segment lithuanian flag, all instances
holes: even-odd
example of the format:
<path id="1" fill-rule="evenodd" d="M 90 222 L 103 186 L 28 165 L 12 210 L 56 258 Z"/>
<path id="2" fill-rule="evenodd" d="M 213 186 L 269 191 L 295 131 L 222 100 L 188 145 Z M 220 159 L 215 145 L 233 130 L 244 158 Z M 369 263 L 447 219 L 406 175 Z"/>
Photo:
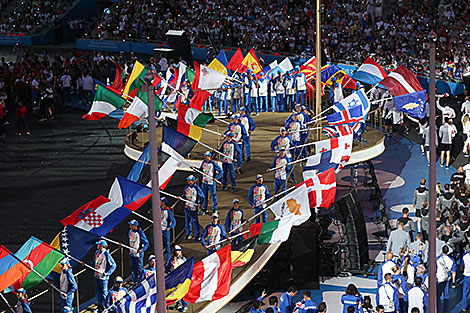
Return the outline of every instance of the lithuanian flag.
<path id="1" fill-rule="evenodd" d="M 166 304 L 170 305 L 182 299 L 187 293 L 189 289 L 193 272 L 194 262 L 194 257 L 191 258 L 174 270 L 169 274 L 165 277 L 166 299 Z"/>
<path id="2" fill-rule="evenodd" d="M 237 244 L 233 246 L 231 252 L 232 268 L 239 267 L 244 265 L 248 263 L 251 259 L 254 253 L 255 248 L 258 237 L 254 236 Z"/>
<path id="3" fill-rule="evenodd" d="M 131 74 L 129 76 L 123 91 L 123 97 L 125 98 L 133 91 L 146 83 L 144 78 L 148 71 L 148 70 L 144 65 L 137 61 L 136 62 L 133 67 Z"/>

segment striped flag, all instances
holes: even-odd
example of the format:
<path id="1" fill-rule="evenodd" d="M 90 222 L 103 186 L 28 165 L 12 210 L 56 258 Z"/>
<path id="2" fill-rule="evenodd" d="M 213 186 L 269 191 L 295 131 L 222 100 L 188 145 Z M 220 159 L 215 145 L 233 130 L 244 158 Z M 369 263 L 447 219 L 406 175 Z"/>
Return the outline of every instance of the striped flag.
<path id="1" fill-rule="evenodd" d="M 231 255 L 231 245 L 228 245 L 223 248 L 213 253 L 194 265 L 190 288 L 184 299 L 186 301 L 190 303 L 196 303 L 204 301 L 213 301 L 221 298 L 227 295 L 230 289 L 232 266 Z"/>
<path id="2" fill-rule="evenodd" d="M 408 69 L 403 66 L 399 66 L 398 68 L 393 71 L 389 73 L 389 75 L 382 80 L 380 84 L 389 90 L 395 97 L 411 93 L 413 93 L 424 90 L 415 75 Z"/>
<path id="3" fill-rule="evenodd" d="M 128 293 L 128 294 L 116 302 L 114 305 L 119 313 L 133 313 L 137 312 L 142 313 L 150 313 L 156 312 L 157 298 L 157 289 L 155 275 L 151 275 Z"/>
<path id="4" fill-rule="evenodd" d="M 283 218 L 269 222 L 263 223 L 258 239 L 258 244 L 263 244 L 283 242 L 289 238 L 291 229 L 293 225 L 293 218 L 290 216 Z"/>
<path id="5" fill-rule="evenodd" d="M 3 246 L 0 246 L 0 292 L 4 291 L 4 290 L 10 286 L 15 282 L 22 277 L 26 276 L 30 271 L 27 267 L 16 258 L 12 256 L 12 252 L 11 252 Z"/>
<path id="6" fill-rule="evenodd" d="M 125 104 L 126 100 L 121 97 L 109 89 L 105 87 L 100 84 L 96 84 L 97 88 L 93 102 L 89 112 L 82 117 L 87 120 L 98 120 L 108 115 L 112 112 L 120 108 Z"/>
<path id="7" fill-rule="evenodd" d="M 126 207 L 132 211 L 137 210 L 141 206 L 151 197 L 152 193 L 151 189 L 144 185 L 138 183 L 119 176 L 117 176 L 114 181 L 110 189 L 108 197 L 109 199 L 120 206 Z"/>
<path id="8" fill-rule="evenodd" d="M 359 81 L 366 83 L 366 84 L 375 85 L 384 79 L 387 75 L 383 68 L 370 57 L 368 57 L 360 67 L 354 73 L 352 78 Z"/>

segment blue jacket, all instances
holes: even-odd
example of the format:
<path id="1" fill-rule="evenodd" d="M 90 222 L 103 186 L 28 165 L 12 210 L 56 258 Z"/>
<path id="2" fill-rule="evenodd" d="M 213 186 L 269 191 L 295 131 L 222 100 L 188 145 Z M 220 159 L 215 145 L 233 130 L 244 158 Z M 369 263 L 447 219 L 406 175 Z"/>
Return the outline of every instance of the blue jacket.
<path id="1" fill-rule="evenodd" d="M 291 313 L 294 311 L 295 305 L 293 301 L 292 296 L 285 292 L 285 293 L 281 295 L 279 303 L 279 309 L 281 313 Z"/>
<path id="2" fill-rule="evenodd" d="M 248 119 L 249 129 L 245 129 L 246 132 L 250 131 L 253 132 L 255 130 L 256 126 L 256 124 L 253 119 L 249 114 L 245 114 L 240 117 L 243 117 Z"/>
<path id="3" fill-rule="evenodd" d="M 212 159 L 208 162 L 204 160 L 201 164 L 200 168 L 198 169 L 201 171 L 203 171 L 203 167 L 205 163 L 212 164 L 213 166 L 213 172 L 212 174 L 213 178 L 217 179 L 218 181 L 222 176 L 223 172 L 220 166 Z"/>
<path id="4" fill-rule="evenodd" d="M 247 137 L 247 130 L 245 130 L 245 127 L 240 123 L 231 123 L 227 126 L 227 130 L 225 131 L 230 131 L 231 133 L 231 127 L 234 126 L 240 126 L 240 127 L 242 134 L 241 138 L 244 139 Z"/>
<path id="5" fill-rule="evenodd" d="M 170 208 L 166 207 L 162 209 L 162 224 L 163 222 L 163 213 L 164 211 L 168 213 L 168 216 L 166 221 L 167 225 L 167 228 L 172 229 L 176 226 L 176 221 L 172 212 Z"/>
<path id="6" fill-rule="evenodd" d="M 271 151 L 275 151 L 275 147 L 276 149 L 278 146 L 278 140 L 281 139 L 287 138 L 289 142 L 290 147 L 294 146 L 292 139 L 289 135 L 288 135 L 284 137 L 280 135 L 275 138 L 274 139 L 271 143 L 270 148 L 271 146 Z"/>
<path id="7" fill-rule="evenodd" d="M 147 250 L 149 246 L 149 242 L 145 234 L 140 227 L 136 232 L 139 234 L 140 238 L 140 244 L 138 249 L 142 250 L 142 253 Z M 135 232 L 132 230 L 130 230 L 129 233 L 131 232 Z"/>
<path id="8" fill-rule="evenodd" d="M 70 268 L 67 270 L 62 272 L 66 273 L 65 274 L 68 281 L 68 286 L 66 291 L 64 291 L 67 295 L 68 296 L 73 295 L 77 289 L 77 284 L 72 272 L 72 269 Z"/>
<path id="9" fill-rule="evenodd" d="M 128 292 L 127 288 L 123 287 L 117 288 L 117 287 L 113 285 L 113 286 L 108 292 L 107 296 L 105 300 L 106 305 L 108 308 L 116 301 L 120 299 L 113 299 L 114 293 L 120 293 L 125 292 L 123 293 L 125 294 L 120 296 L 125 296 Z M 108 310 L 111 312 L 115 312 L 117 311 L 115 307 L 112 308 Z"/>
<path id="10" fill-rule="evenodd" d="M 227 213 L 224 226 L 226 231 L 229 232 L 232 230 L 232 212 L 237 212 L 241 214 L 241 217 L 239 223 L 240 224 L 244 222 L 243 215 L 244 214 L 242 209 L 236 209 L 232 207 Z M 235 232 L 238 232 L 242 229 L 240 228 Z"/>
<path id="11" fill-rule="evenodd" d="M 22 312 L 25 313 L 32 313 L 32 311 L 27 300 L 23 298 L 22 300 L 18 299 L 17 303 L 17 307 L 18 311 L 16 312 L 20 312 L 20 307 L 22 308 Z"/>
<path id="12" fill-rule="evenodd" d="M 384 283 L 382 286 L 377 289 L 376 298 L 376 303 L 379 304 L 380 302 L 380 292 L 379 294 L 380 288 L 384 288 L 387 284 L 392 286 L 394 290 L 393 294 L 392 299 L 387 299 L 388 301 L 392 301 L 394 302 L 395 310 L 398 311 L 399 309 L 399 299 L 397 290 L 392 284 L 388 283 Z M 390 297 L 388 294 L 387 297 Z"/>
<path id="13" fill-rule="evenodd" d="M 286 156 L 282 158 L 279 156 L 277 156 L 274 160 L 272 166 L 270 168 L 272 169 L 277 167 L 278 166 L 276 162 L 277 162 L 277 160 L 285 159 L 287 162 L 287 163 L 291 162 L 291 160 L 290 158 Z M 286 171 L 286 180 L 292 168 L 292 164 L 289 165 L 288 164 L 284 170 Z M 275 178 L 276 180 L 276 177 Z"/>
<path id="14" fill-rule="evenodd" d="M 256 206 L 257 204 L 255 203 L 254 194 L 254 190 L 256 187 L 260 187 L 264 186 L 265 188 L 265 197 L 264 201 L 265 201 L 273 196 L 269 194 L 269 192 L 268 188 L 265 184 L 259 185 L 256 182 L 250 189 L 249 191 L 248 198 L 247 198 L 250 205 L 252 206 Z"/>
<path id="15" fill-rule="evenodd" d="M 383 268 L 384 264 L 389 261 L 395 263 L 396 266 L 398 264 L 392 260 L 387 260 L 387 261 L 380 265 L 377 275 L 377 286 L 380 287 L 382 285 L 383 281 L 383 275 L 384 277 Z M 386 272 L 385 274 L 387 274 Z"/>
<path id="16" fill-rule="evenodd" d="M 116 268 L 116 264 L 113 258 L 109 252 L 110 251 L 106 250 L 103 252 L 106 259 L 106 265 L 105 272 L 106 278 L 104 279 L 108 279 L 110 275 L 114 272 Z M 95 253 L 95 259 L 96 261 L 96 257 L 99 251 L 98 249 Z M 147 243 L 148 245 L 148 242 Z"/>
<path id="17" fill-rule="evenodd" d="M 297 305 L 299 308 L 298 312 L 301 313 L 317 313 L 317 303 L 311 300 L 306 300 L 304 299 L 299 303 Z"/>
<path id="18" fill-rule="evenodd" d="M 363 309 L 358 307 L 357 303 L 359 300 L 362 304 L 363 303 L 363 299 L 362 295 L 357 296 L 355 295 L 348 295 L 344 294 L 341 298 L 341 302 L 343 305 L 343 313 L 347 313 L 347 309 L 349 306 L 353 306 L 355 309 L 355 313 L 363 313 Z"/>
<path id="19" fill-rule="evenodd" d="M 185 186 L 182 197 L 183 199 L 190 200 L 185 198 L 185 194 L 187 193 L 187 189 L 190 188 L 195 188 L 196 192 L 196 201 L 193 201 L 197 204 L 201 204 L 203 203 L 205 198 L 204 194 L 201 189 L 197 184 L 192 185 L 194 186 L 187 185 Z M 191 209 L 191 204 L 185 202 L 185 208 Z M 194 209 L 196 209 L 195 207 Z"/>
<path id="20" fill-rule="evenodd" d="M 220 240 L 224 239 L 227 238 L 227 235 L 223 226 L 219 224 L 215 224 L 211 223 L 210 224 L 206 226 L 201 236 L 201 242 L 204 247 L 206 246 L 206 243 L 205 238 L 207 237 L 209 228 L 214 227 L 219 228 L 220 232 Z M 219 240 L 216 240 L 217 243 Z"/>
<path id="21" fill-rule="evenodd" d="M 234 150 L 234 151 L 231 162 L 227 162 L 231 164 L 235 161 L 236 161 L 236 157 L 237 155 L 241 155 L 242 152 L 240 147 L 236 142 L 232 140 L 233 141 L 227 142 L 228 141 L 223 141 L 221 146 L 218 150 L 218 151 L 223 153 L 223 148 L 225 143 L 231 144 Z M 225 162 L 223 161 L 225 157 L 221 155 L 221 159 L 224 164 Z M 244 129 L 243 125 L 241 128 Z"/>

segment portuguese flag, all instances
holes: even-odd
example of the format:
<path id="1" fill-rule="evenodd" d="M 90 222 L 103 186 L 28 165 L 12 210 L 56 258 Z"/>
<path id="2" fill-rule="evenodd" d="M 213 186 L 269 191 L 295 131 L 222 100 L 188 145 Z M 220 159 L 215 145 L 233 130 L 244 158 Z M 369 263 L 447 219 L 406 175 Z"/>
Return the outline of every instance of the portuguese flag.
<path id="1" fill-rule="evenodd" d="M 22 262 L 30 268 L 32 268 L 37 272 L 44 277 L 48 276 L 54 268 L 65 255 L 48 244 L 43 242 L 35 237 L 31 237 L 15 254 Z M 21 288 L 27 289 L 32 287 L 43 281 L 41 277 L 29 269 L 24 275 L 13 284 L 11 288 L 7 289 L 7 291 L 12 291 Z"/>

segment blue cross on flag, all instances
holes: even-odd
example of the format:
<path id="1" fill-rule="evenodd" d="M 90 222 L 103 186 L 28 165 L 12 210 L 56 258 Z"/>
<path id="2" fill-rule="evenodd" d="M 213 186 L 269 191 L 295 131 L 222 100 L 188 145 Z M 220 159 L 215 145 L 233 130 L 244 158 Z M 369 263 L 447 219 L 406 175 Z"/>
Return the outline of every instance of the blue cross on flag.
<path id="1" fill-rule="evenodd" d="M 351 95 L 339 102 L 334 103 L 333 109 L 335 112 L 339 112 L 353 108 L 357 106 L 362 105 L 362 108 L 364 116 L 364 122 L 370 109 L 370 104 L 369 100 L 363 90 L 364 89 L 359 89 L 359 90 L 352 93 Z"/>

